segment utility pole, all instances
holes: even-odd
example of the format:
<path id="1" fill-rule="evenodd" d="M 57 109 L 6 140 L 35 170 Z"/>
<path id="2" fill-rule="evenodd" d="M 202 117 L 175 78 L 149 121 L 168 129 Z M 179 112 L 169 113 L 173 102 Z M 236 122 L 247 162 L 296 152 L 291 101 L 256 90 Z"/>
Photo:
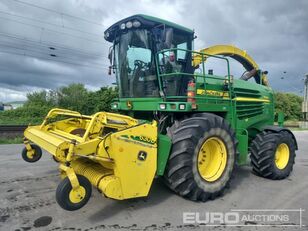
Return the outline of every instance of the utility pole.
<path id="1" fill-rule="evenodd" d="M 308 72 L 305 76 L 304 85 L 304 99 L 302 105 L 303 120 L 306 121 L 308 121 Z"/>

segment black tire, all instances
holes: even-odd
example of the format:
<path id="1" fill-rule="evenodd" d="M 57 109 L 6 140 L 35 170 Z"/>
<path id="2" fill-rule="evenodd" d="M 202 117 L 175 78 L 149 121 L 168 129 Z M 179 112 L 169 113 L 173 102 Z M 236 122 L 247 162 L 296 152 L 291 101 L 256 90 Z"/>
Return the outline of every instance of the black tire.
<path id="1" fill-rule="evenodd" d="M 59 160 L 56 156 L 52 155 L 53 160 L 57 163 L 61 162 Z"/>
<path id="2" fill-rule="evenodd" d="M 168 187 L 178 194 L 193 201 L 205 201 L 209 199 L 213 199 L 221 195 L 226 187 L 228 187 L 235 166 L 236 146 L 235 133 L 227 122 L 223 118 L 213 114 L 207 113 L 201 113 L 187 119 L 180 121 L 169 129 L 168 130 L 168 134 L 172 139 L 172 148 L 166 168 L 164 176 Z M 207 181 L 201 176 L 197 167 L 198 163 L 198 157 L 199 151 L 205 141 L 212 137 L 216 137 L 223 141 L 227 154 L 227 159 L 226 166 L 221 176 L 216 180 L 212 182 Z"/>
<path id="3" fill-rule="evenodd" d="M 34 151 L 34 154 L 32 158 L 29 158 L 27 155 L 27 150 L 25 146 L 23 150 L 22 151 L 22 156 L 23 160 L 27 161 L 25 162 L 33 163 L 38 161 L 42 156 L 42 150 L 38 145 L 32 144 L 31 143 L 31 147 Z"/>
<path id="4" fill-rule="evenodd" d="M 259 134 L 256 137 L 252 142 L 250 146 L 250 155 L 251 163 L 253 170 L 256 174 L 265 178 L 276 180 L 284 179 L 289 176 L 293 169 L 296 153 L 295 155 L 296 146 L 295 141 L 293 137 L 289 132 L 285 131 L 280 132 L 276 133 L 269 131 L 264 131 Z M 278 167 L 275 161 L 275 154 L 277 149 L 280 144 L 286 144 L 289 149 L 289 158 L 286 166 L 282 169 Z"/>
<path id="5" fill-rule="evenodd" d="M 81 201 L 77 203 L 72 202 L 69 195 L 72 189 L 72 187 L 68 177 L 64 178 L 60 183 L 57 188 L 56 193 L 56 200 L 59 205 L 64 209 L 70 211 L 78 210 L 79 209 L 83 207 L 88 201 L 89 200 L 92 193 L 92 188 L 91 184 L 87 178 L 81 175 L 77 175 L 78 180 L 81 187 L 82 186 L 85 190 L 85 194 Z"/>

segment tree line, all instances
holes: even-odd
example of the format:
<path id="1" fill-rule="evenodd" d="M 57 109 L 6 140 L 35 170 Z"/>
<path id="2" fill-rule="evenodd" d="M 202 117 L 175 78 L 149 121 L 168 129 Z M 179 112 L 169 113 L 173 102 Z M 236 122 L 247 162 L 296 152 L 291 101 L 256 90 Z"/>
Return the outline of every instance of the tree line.
<path id="1" fill-rule="evenodd" d="M 50 109 L 55 107 L 68 109 L 80 112 L 83 114 L 90 115 L 100 111 L 110 111 L 110 105 L 113 99 L 118 96 L 117 89 L 108 87 L 104 87 L 96 91 L 88 91 L 83 84 L 71 84 L 71 85 L 57 89 L 57 90 L 33 92 L 27 95 L 27 100 L 23 106 L 14 110 L 0 112 L 0 124 L 8 124 L 15 125 L 20 124 L 24 125 L 31 124 L 39 124 Z M 300 120 L 302 115 L 301 110 L 302 97 L 291 93 L 284 93 L 278 92 L 274 94 L 275 102 L 275 112 L 284 112 L 285 116 L 285 120 Z"/>
<path id="2" fill-rule="evenodd" d="M 23 106 L 14 110 L 0 112 L 0 124 L 22 125 L 35 124 L 39 124 L 47 114 L 49 110 L 55 107 L 77 111 L 83 114 L 90 115 L 100 111 L 110 111 L 110 105 L 113 99 L 117 97 L 117 89 L 108 87 L 104 87 L 96 91 L 88 91 L 83 84 L 71 84 L 71 85 L 54 90 L 48 91 L 44 90 L 27 94 L 27 100 Z"/>
<path id="3" fill-rule="evenodd" d="M 303 97 L 297 95 L 292 93 L 288 93 L 276 92 L 274 93 L 275 105 L 275 112 L 277 113 L 279 112 L 283 112 L 285 116 L 285 120 L 301 120 L 302 118 L 302 107 Z"/>

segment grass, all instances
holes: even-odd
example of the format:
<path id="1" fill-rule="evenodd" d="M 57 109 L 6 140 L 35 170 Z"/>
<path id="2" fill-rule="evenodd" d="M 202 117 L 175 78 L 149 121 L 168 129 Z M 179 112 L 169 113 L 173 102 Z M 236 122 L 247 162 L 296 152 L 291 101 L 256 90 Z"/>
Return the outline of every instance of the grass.
<path id="1" fill-rule="evenodd" d="M 0 138 L 0 144 L 19 144 L 23 143 L 23 137 L 19 136 L 21 137 L 9 138 Z"/>
<path id="2" fill-rule="evenodd" d="M 308 128 L 301 128 L 299 127 L 300 121 L 296 120 L 288 120 L 284 122 L 284 127 L 285 127 L 291 130 L 292 131 L 307 131 L 308 129 Z M 274 125 L 278 126 L 278 123 L 276 122 L 275 121 Z"/>
<path id="3" fill-rule="evenodd" d="M 297 127 L 293 127 L 289 129 L 292 131 L 308 131 L 308 128 L 301 128 Z"/>
<path id="4" fill-rule="evenodd" d="M 298 127 L 299 125 L 299 121 L 297 120 L 288 120 L 284 122 L 284 126 L 289 127 Z"/>

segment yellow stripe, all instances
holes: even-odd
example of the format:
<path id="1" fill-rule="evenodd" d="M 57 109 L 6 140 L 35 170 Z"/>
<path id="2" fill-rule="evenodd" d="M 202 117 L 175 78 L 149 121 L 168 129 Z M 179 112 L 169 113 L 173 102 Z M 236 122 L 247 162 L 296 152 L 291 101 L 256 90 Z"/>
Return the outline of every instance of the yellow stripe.
<path id="1" fill-rule="evenodd" d="M 218 96 L 223 97 L 221 96 L 227 97 L 229 96 L 228 92 L 221 91 L 211 90 L 197 89 L 197 95 L 205 95 Z"/>
<path id="2" fill-rule="evenodd" d="M 234 100 L 239 101 L 254 102 L 264 102 L 268 103 L 271 101 L 267 99 L 248 98 L 244 97 L 237 97 L 235 98 L 234 99 Z"/>
<path id="3" fill-rule="evenodd" d="M 197 95 L 205 95 L 220 96 L 224 96 L 222 97 L 228 99 L 228 92 L 224 92 L 220 91 L 211 90 L 197 89 Z M 237 97 L 233 99 L 236 101 L 249 102 L 263 102 L 268 103 L 271 101 L 268 99 L 261 99 L 255 98 L 241 97 Z"/>

